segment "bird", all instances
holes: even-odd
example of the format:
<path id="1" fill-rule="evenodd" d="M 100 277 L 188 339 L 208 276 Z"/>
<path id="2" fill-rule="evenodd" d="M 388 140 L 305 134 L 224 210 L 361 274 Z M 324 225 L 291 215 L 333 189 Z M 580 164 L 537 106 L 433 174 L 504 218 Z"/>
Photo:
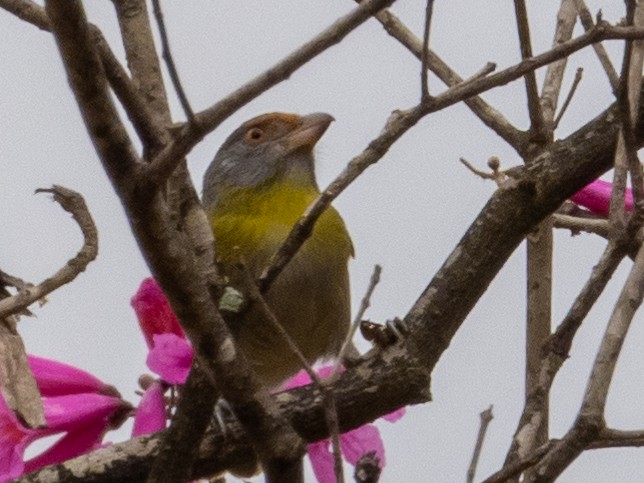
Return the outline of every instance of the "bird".
<path id="1" fill-rule="evenodd" d="M 214 234 L 217 266 L 232 287 L 244 290 L 234 267 L 241 260 L 255 281 L 287 237 L 293 226 L 320 193 L 315 174 L 314 147 L 335 118 L 323 112 L 306 115 L 274 112 L 258 116 L 245 122 L 231 134 L 221 146 L 204 175 L 202 201 Z M 348 263 L 354 255 L 352 240 L 340 214 L 331 205 L 318 219 L 309 237 L 264 294 L 267 305 L 309 363 L 337 356 L 349 329 L 351 308 Z M 262 383 L 274 388 L 302 368 L 301 363 L 282 337 L 267 320 L 260 309 L 252 304 L 228 325 L 237 343 Z"/>

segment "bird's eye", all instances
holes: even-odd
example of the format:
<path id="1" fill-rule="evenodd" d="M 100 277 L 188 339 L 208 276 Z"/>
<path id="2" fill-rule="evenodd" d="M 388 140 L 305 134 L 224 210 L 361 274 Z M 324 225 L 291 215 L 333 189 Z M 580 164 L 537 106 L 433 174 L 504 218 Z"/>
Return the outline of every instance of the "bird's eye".
<path id="1" fill-rule="evenodd" d="M 259 128 L 255 127 L 250 129 L 249 129 L 246 134 L 246 140 L 252 143 L 257 143 L 261 142 L 264 138 L 264 131 Z"/>

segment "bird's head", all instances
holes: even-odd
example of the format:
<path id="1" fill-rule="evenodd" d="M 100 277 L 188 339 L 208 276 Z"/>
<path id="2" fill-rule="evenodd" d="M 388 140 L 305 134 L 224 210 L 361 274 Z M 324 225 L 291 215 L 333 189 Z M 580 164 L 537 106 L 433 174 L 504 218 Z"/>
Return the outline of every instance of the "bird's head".
<path id="1" fill-rule="evenodd" d="M 317 188 L 314 170 L 313 148 L 333 120 L 331 115 L 323 113 L 316 113 L 304 116 L 282 113 L 267 113 L 254 118 L 244 123 L 231 134 L 220 148 L 204 177 L 203 201 L 206 206 L 214 205 L 222 192 L 238 189 L 250 188 L 272 180 L 308 185 Z"/>

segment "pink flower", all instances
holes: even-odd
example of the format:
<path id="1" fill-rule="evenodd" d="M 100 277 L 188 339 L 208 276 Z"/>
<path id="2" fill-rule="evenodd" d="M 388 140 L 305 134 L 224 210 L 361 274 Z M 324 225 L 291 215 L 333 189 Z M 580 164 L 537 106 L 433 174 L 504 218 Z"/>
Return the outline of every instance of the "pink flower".
<path id="1" fill-rule="evenodd" d="M 194 354 L 193 350 L 186 339 L 171 333 L 153 335 L 153 346 L 150 350 L 146 362 L 150 370 L 156 373 L 165 381 L 170 384 L 184 384 L 188 376 L 191 364 Z"/>
<path id="2" fill-rule="evenodd" d="M 589 184 L 576 193 L 570 198 L 573 202 L 586 208 L 590 211 L 597 214 L 605 216 L 609 213 L 612 184 L 608 182 L 598 179 Z M 628 188 L 625 195 L 625 206 L 627 211 L 631 211 L 633 207 L 633 199 L 632 190 Z"/>
<path id="3" fill-rule="evenodd" d="M 153 433 L 161 430 L 166 427 L 166 411 L 164 395 L 165 387 L 161 381 L 154 381 L 145 391 L 137 409 L 135 415 L 132 436 L 140 436 Z"/>
<path id="4" fill-rule="evenodd" d="M 153 346 L 153 336 L 158 334 L 171 333 L 181 337 L 185 336 L 176 316 L 172 310 L 163 292 L 156 282 L 153 278 L 146 278 L 141 284 L 137 292 L 131 299 L 131 304 L 137 315 L 141 328 L 149 348 Z"/>
<path id="5" fill-rule="evenodd" d="M 163 292 L 153 278 L 147 278 L 141 284 L 137 292 L 132 298 L 131 302 L 139 320 L 140 326 L 150 349 L 146 362 L 149 368 L 169 384 L 184 384 L 188 375 L 193 356 L 193 351 L 186 338 L 182 329 Z"/>
<path id="6" fill-rule="evenodd" d="M 1 396 L 0 398 L 0 483 L 20 475 L 26 471 L 32 471 L 46 465 L 61 462 L 84 453 L 99 445 L 104 433 L 110 428 L 113 418 L 117 417 L 120 410 L 129 409 L 129 405 L 119 398 L 93 393 L 82 393 L 42 398 L 47 426 L 41 429 L 25 428 Z M 66 433 L 63 438 L 37 457 L 25 462 L 24 453 L 27 447 L 35 440 L 59 433 Z"/>
<path id="7" fill-rule="evenodd" d="M 371 424 L 367 424 L 345 433 L 340 436 L 340 447 L 345 460 L 354 466 L 363 454 L 374 451 L 379 461 L 379 465 L 382 469 L 386 464 L 384 446 L 377 427 Z M 307 451 L 317 480 L 321 483 L 336 483 L 333 461 L 333 455 L 330 449 L 330 439 L 326 439 L 307 445 Z M 312 382 L 309 376 L 305 371 L 301 371 L 283 385 L 284 390 L 301 386 Z M 402 408 L 383 416 L 383 419 L 393 423 L 404 415 L 406 409 Z M 330 376 L 333 369 L 330 365 L 316 371 L 322 378 Z"/>
<path id="8" fill-rule="evenodd" d="M 151 371 L 160 376 L 161 380 L 154 382 L 147 387 L 135 414 L 133 436 L 138 436 L 158 431 L 165 428 L 167 411 L 164 393 L 167 385 L 184 384 L 188 376 L 194 355 L 194 351 L 185 337 L 184 333 L 162 290 L 153 278 L 147 278 L 141 284 L 136 294 L 132 297 L 131 302 L 139 321 L 140 326 L 149 348 L 146 363 Z"/>
<path id="9" fill-rule="evenodd" d="M 28 363 L 35 378 L 40 392 L 43 397 L 83 393 L 95 393 L 115 396 L 119 395 L 114 387 L 106 384 L 102 381 L 86 371 L 64 363 L 31 355 L 28 355 Z"/>

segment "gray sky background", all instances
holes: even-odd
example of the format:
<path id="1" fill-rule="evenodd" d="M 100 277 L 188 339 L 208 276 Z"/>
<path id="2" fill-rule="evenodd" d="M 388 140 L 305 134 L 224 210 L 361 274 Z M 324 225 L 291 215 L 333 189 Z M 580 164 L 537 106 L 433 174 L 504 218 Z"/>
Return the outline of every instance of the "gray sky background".
<path id="1" fill-rule="evenodd" d="M 45 195 L 33 195 L 35 188 L 61 184 L 84 194 L 100 231 L 100 256 L 76 281 L 52 294 L 34 319 L 23 319 L 20 330 L 31 353 L 79 365 L 118 387 L 126 399 L 136 403 L 136 378 L 145 371 L 146 348 L 128 301 L 148 272 L 130 232 L 121 207 L 89 141 L 67 82 L 52 37 L 0 10 L 0 130 L 2 178 L 0 221 L 0 268 L 35 283 L 61 267 L 80 248 L 81 234 L 69 216 Z M 457 162 L 461 155 L 483 169 L 489 156 L 499 155 L 505 168 L 521 162 L 513 151 L 481 124 L 463 104 L 425 118 L 335 202 L 352 233 L 357 255 L 351 266 L 354 311 L 365 289 L 375 262 L 385 268 L 367 316 L 375 321 L 405 314 L 491 194 L 495 186 L 472 175 Z M 480 480 L 501 467 L 523 403 L 525 258 L 523 246 L 513 256 L 461 328 L 433 374 L 433 403 L 408 409 L 407 416 L 396 424 L 380 423 L 389 462 L 381 481 L 463 482 L 479 425 L 479 412 L 494 403 L 494 419 L 489 428 L 477 474 Z M 419 98 L 419 63 L 373 19 L 282 83 L 236 113 L 189 155 L 189 166 L 198 190 L 205 170 L 222 140 L 244 120 L 266 111 L 329 112 L 337 119 L 318 146 L 318 177 L 323 187 L 380 131 L 392 109 L 412 107 Z M 268 67 L 355 6 L 351 0 L 190 0 L 163 2 L 175 60 L 194 110 L 201 110 Z M 435 1 L 431 47 L 465 78 L 491 61 L 503 69 L 519 59 L 513 5 L 510 1 Z M 578 334 L 570 358 L 558 376 L 552 393 L 551 436 L 560 437 L 569 427 L 579 407 L 588 374 L 605 324 L 629 266 L 622 267 Z M 642 316 L 638 314 L 626 342 L 612 386 L 607 411 L 608 425 L 622 429 L 644 428 L 644 357 L 638 342 L 644 338 Z M 558 324 L 604 248 L 604 241 L 587 235 L 571 238 L 567 232 L 556 233 L 554 319 Z M 609 85 L 591 48 L 571 57 L 564 92 L 570 86 L 576 67 L 585 67 L 584 78 L 557 135 L 562 138 L 606 108 L 612 100 Z M 635 482 L 644 472 L 642 449 L 588 451 L 559 480 L 563 482 Z M 550 48 L 559 1 L 528 1 L 535 54 Z M 522 129 L 528 124 L 522 81 L 489 91 L 484 97 Z M 100 26 L 119 57 L 123 57 L 111 2 L 85 2 L 90 20 Z M 399 0 L 392 9 L 420 36 L 425 6 L 422 0 Z M 623 16 L 623 1 L 588 0 L 591 11 L 603 10 L 604 18 L 614 23 Z M 621 43 L 606 44 L 617 67 L 621 61 Z M 444 88 L 436 78 L 429 77 L 433 94 Z M 107 438 L 116 441 L 126 438 L 130 427 Z M 172 103 L 176 119 L 183 119 L 174 97 Z"/>

